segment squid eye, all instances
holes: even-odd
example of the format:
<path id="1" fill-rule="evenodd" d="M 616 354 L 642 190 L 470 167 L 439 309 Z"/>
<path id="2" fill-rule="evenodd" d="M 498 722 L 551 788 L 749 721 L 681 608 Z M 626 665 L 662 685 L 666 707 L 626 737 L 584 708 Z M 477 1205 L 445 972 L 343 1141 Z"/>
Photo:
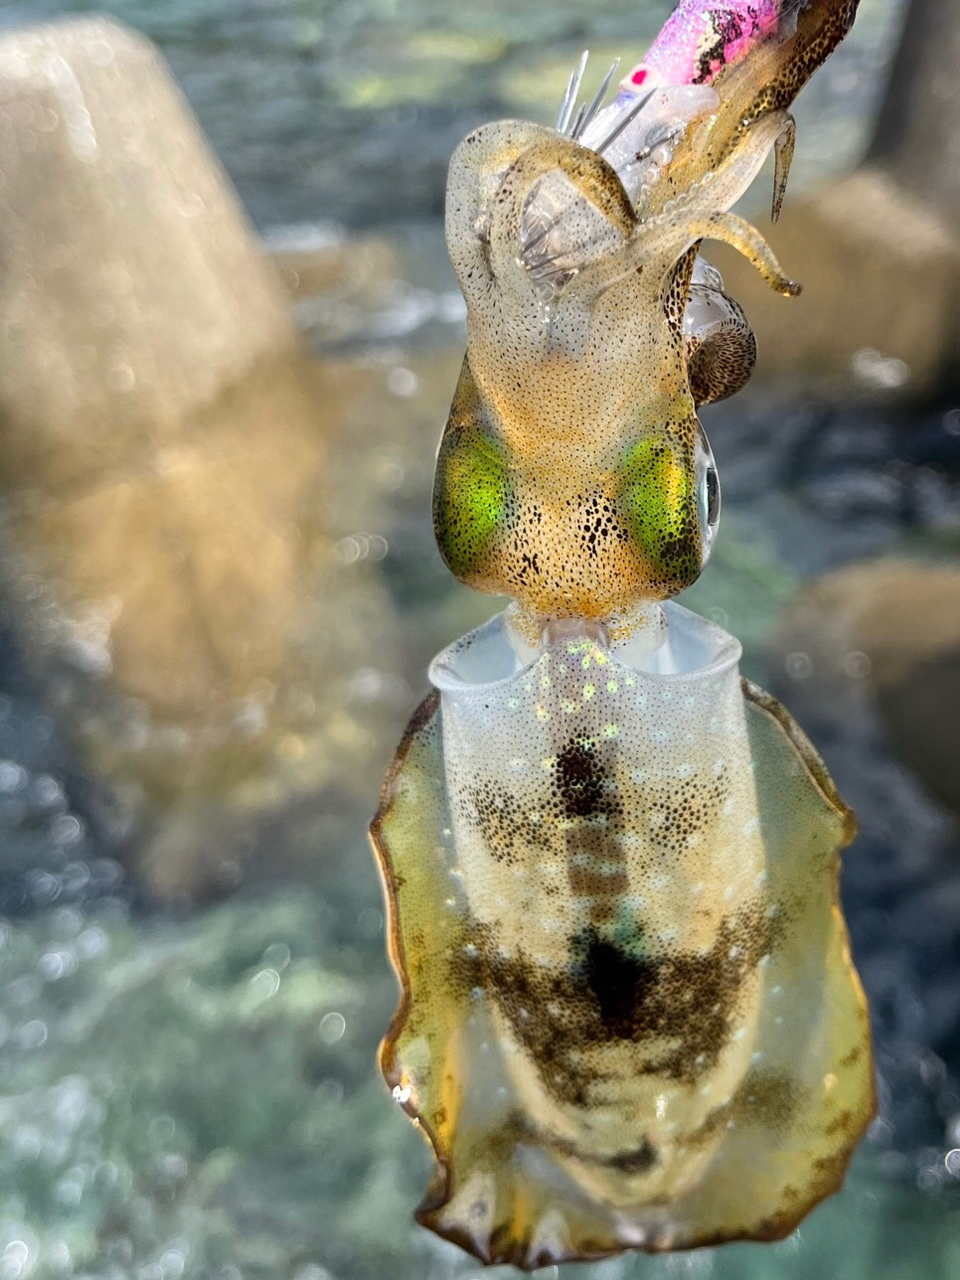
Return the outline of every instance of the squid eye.
<path id="1" fill-rule="evenodd" d="M 702 427 L 698 425 L 697 441 L 695 458 L 697 503 L 701 536 L 702 562 L 705 564 L 711 552 L 714 538 L 719 522 L 721 507 L 721 498 L 718 474 L 710 445 Z"/>

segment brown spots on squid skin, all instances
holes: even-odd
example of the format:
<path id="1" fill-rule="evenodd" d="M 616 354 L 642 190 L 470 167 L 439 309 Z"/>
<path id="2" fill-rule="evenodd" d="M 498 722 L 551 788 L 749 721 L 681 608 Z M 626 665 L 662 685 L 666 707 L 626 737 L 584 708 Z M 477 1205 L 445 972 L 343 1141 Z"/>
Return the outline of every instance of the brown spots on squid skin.
<path id="1" fill-rule="evenodd" d="M 832 1119 L 824 1129 L 824 1133 L 831 1136 L 835 1134 L 848 1134 L 852 1135 L 854 1132 L 854 1118 L 851 1110 L 844 1110 Z"/>
<path id="2" fill-rule="evenodd" d="M 566 832 L 567 880 L 570 892 L 584 903 L 586 912 L 593 925 L 615 916 L 619 899 L 628 891 L 629 881 L 626 863 L 620 843 L 601 828 L 584 825 Z"/>
<path id="3" fill-rule="evenodd" d="M 627 532 L 618 521 L 615 504 L 609 497 L 597 492 L 584 496 L 580 505 L 579 522 L 575 529 L 577 540 L 577 552 L 593 559 L 599 558 L 611 543 L 627 543 Z"/>
<path id="4" fill-rule="evenodd" d="M 609 766 L 595 738 L 587 732 L 572 734 L 559 753 L 553 772 L 553 791 L 557 795 L 563 817 L 575 824 L 564 831 L 567 877 L 570 894 L 586 903 L 586 914 L 594 925 L 614 916 L 620 899 L 628 890 L 629 880 L 626 858 L 621 840 L 623 809 Z"/>
<path id="5" fill-rule="evenodd" d="M 781 1072 L 757 1070 L 751 1070 L 746 1075 L 735 1093 L 729 1100 L 712 1110 L 698 1127 L 683 1138 L 684 1143 L 691 1148 L 697 1148 L 707 1144 L 731 1125 L 743 1123 L 760 1124 L 775 1132 L 785 1130 L 803 1101 L 803 1093 L 795 1079 Z"/>
<path id="6" fill-rule="evenodd" d="M 651 1141 L 645 1137 L 635 1146 L 607 1155 L 583 1150 L 575 1141 L 539 1126 L 521 1112 L 513 1110 L 502 1122 L 495 1138 L 498 1160 L 509 1161 L 515 1147 L 523 1145 L 550 1150 L 561 1157 L 595 1167 L 606 1168 L 633 1175 L 649 1172 L 658 1163 L 659 1155 Z"/>
<path id="7" fill-rule="evenodd" d="M 859 1041 L 838 1061 L 841 1068 L 849 1068 L 855 1065 L 862 1057 L 867 1049 L 863 1041 Z"/>
<path id="8" fill-rule="evenodd" d="M 582 1041 L 582 1029 L 576 1024 L 584 1002 L 573 993 L 567 976 L 538 965 L 522 951 L 512 957 L 504 956 L 497 947 L 494 930 L 489 926 L 475 922 L 469 934 L 474 940 L 472 947 L 455 964 L 454 979 L 468 989 L 479 987 L 486 991 L 508 1020 L 518 1041 L 536 1062 L 547 1092 L 560 1101 L 579 1106 L 589 1106 L 589 1090 L 598 1078 L 596 1072 L 578 1067 L 574 1059 L 574 1041 Z"/>
<path id="9" fill-rule="evenodd" d="M 697 284 L 691 286 L 691 296 L 709 294 L 715 304 L 721 303 L 728 312 L 728 317 L 712 327 L 705 340 L 688 337 L 686 345 L 687 377 L 696 408 L 730 397 L 742 388 L 749 379 L 756 362 L 757 352 L 756 338 L 741 307 L 725 293 L 710 286 Z"/>
<path id="10" fill-rule="evenodd" d="M 516 1038 L 536 1064 L 545 1088 L 556 1100 L 588 1108 L 594 1087 L 601 1078 L 595 1068 L 583 1066 L 583 1051 L 617 1042 L 635 1042 L 638 1050 L 634 1068 L 640 1074 L 652 1073 L 690 1084 L 711 1070 L 735 1030 L 743 983 L 775 943 L 777 922 L 769 917 L 760 899 L 722 921 L 713 946 L 703 954 L 661 949 L 646 952 L 639 920 L 633 952 L 627 950 L 593 924 L 570 940 L 569 967 L 559 970 L 536 963 L 522 948 L 507 956 L 498 948 L 494 929 L 478 923 L 470 935 L 476 939 L 469 981 L 484 988 L 507 1019 Z M 656 1051 L 645 1055 L 644 1046 L 655 1043 Z"/>
<path id="11" fill-rule="evenodd" d="M 665 852 L 682 852 L 687 838 L 710 826 L 730 794 L 731 789 L 729 771 L 725 766 L 707 785 L 702 778 L 683 779 L 672 781 L 669 787 L 649 787 L 644 812 L 647 822 L 646 836 L 652 848 Z"/>
<path id="12" fill-rule="evenodd" d="M 695 244 L 679 259 L 667 277 L 663 291 L 662 300 L 664 315 L 674 340 L 674 349 L 679 355 L 683 342 L 683 320 L 699 246 Z"/>
<path id="13" fill-rule="evenodd" d="M 529 798 L 509 790 L 500 782 L 482 776 L 466 789 L 458 804 L 460 816 L 476 825 L 492 858 L 501 863 L 521 862 L 532 850 L 556 857 L 558 840 L 565 856 L 568 888 L 590 923 L 597 924 L 617 913 L 621 896 L 628 891 L 629 881 L 624 844 L 624 806 L 615 778 L 615 746 L 583 728 L 570 733 L 553 762 L 547 803 L 532 814 Z M 706 782 L 699 778 L 673 779 L 667 784 L 649 783 L 642 802 L 632 808 L 633 820 L 642 826 L 652 852 L 664 856 L 682 855 L 689 838 L 708 828 L 730 794 L 731 778 L 725 766 Z M 544 892 L 560 892 L 561 883 L 545 887 Z"/>
<path id="14" fill-rule="evenodd" d="M 476 826 L 482 837 L 485 849 L 497 862 L 510 863 L 523 858 L 529 849 L 542 845 L 547 837 L 542 825 L 531 818 L 528 806 L 501 784 L 491 779 L 483 778 L 465 789 L 456 804 L 460 814 Z"/>
<path id="15" fill-rule="evenodd" d="M 601 1155 L 585 1151 L 573 1141 L 540 1130 L 533 1136 L 536 1143 L 569 1160 L 573 1160 L 582 1164 L 607 1169 L 630 1176 L 634 1176 L 650 1172 L 659 1163 L 659 1155 L 654 1145 L 645 1136 L 638 1146 L 608 1155 Z"/>
<path id="16" fill-rule="evenodd" d="M 610 794 L 606 780 L 606 771 L 594 738 L 582 731 L 570 737 L 559 753 L 554 770 L 554 787 L 560 799 L 564 816 L 570 818 L 620 817 L 622 813 L 622 807 L 614 794 Z"/>
<path id="17" fill-rule="evenodd" d="M 513 207 L 514 220 L 518 225 L 521 211 L 516 202 L 527 197 L 537 179 L 554 170 L 561 170 L 577 189 L 579 194 L 596 207 L 623 236 L 629 235 L 636 221 L 633 208 L 616 172 L 599 153 L 578 145 L 567 138 L 554 135 L 520 153 L 503 177 L 494 203 Z"/>
<path id="18" fill-rule="evenodd" d="M 653 1144 L 645 1138 L 643 1144 L 639 1147 L 631 1151 L 618 1153 L 604 1159 L 603 1163 L 608 1167 L 631 1176 L 649 1172 L 655 1167 L 659 1159 L 657 1151 Z"/>
<path id="19" fill-rule="evenodd" d="M 560 822 L 573 823 L 562 831 L 567 853 L 570 890 L 580 898 L 597 894 L 605 898 L 623 892 L 627 886 L 625 859 L 617 837 L 622 829 L 622 807 L 615 784 L 595 737 L 585 730 L 571 734 L 553 764 L 550 792 L 553 802 L 543 814 L 532 814 L 529 799 L 514 793 L 497 780 L 481 776 L 456 799 L 459 816 L 476 827 L 490 856 L 499 862 L 511 863 L 524 858 L 532 850 L 548 850 Z M 610 875 L 614 862 L 619 874 Z"/>
<path id="20" fill-rule="evenodd" d="M 714 1066 L 734 1029 L 742 984 L 764 954 L 769 954 L 775 930 L 762 904 L 745 907 L 721 923 L 713 946 L 705 953 L 670 952 L 634 955 L 596 935 L 587 934 L 583 966 L 587 985 L 594 998 L 606 1038 L 674 1041 L 674 1047 L 658 1051 L 655 1061 L 644 1064 L 644 1069 L 689 1083 Z"/>
<path id="21" fill-rule="evenodd" d="M 842 1180 L 849 1158 L 848 1152 L 842 1151 L 816 1159 L 813 1163 L 813 1167 L 817 1172 L 817 1181 L 832 1185 L 838 1185 Z"/>

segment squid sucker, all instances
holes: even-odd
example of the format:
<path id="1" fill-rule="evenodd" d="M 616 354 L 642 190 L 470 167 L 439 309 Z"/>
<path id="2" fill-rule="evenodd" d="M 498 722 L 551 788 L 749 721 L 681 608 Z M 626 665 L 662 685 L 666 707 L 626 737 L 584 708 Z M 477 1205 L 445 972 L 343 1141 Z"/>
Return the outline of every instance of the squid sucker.
<path id="1" fill-rule="evenodd" d="M 734 244 L 782 294 L 797 292 L 757 229 L 728 211 L 775 149 L 774 214 L 783 197 L 793 140 L 792 98 L 850 28 L 857 0 L 682 0 L 643 61 L 603 105 L 616 70 L 578 107 L 584 61 L 572 78 L 556 128 L 512 121 L 480 127 L 458 146 L 449 169 L 446 240 L 467 304 L 467 352 L 437 459 L 433 521 L 442 558 L 460 581 L 514 603 L 442 652 L 429 669 L 434 690 L 414 715 L 388 774 L 371 831 L 388 901 L 390 953 L 403 995 L 381 1049 L 381 1068 L 394 1097 L 432 1143 L 436 1170 L 416 1219 L 485 1261 L 529 1268 L 632 1249 L 659 1251 L 786 1235 L 842 1178 L 875 1107 L 868 1010 L 851 958 L 838 895 L 839 851 L 853 838 L 855 822 L 806 736 L 776 701 L 738 675 L 739 642 L 671 599 L 697 578 L 709 555 L 721 509 L 716 469 L 696 408 L 740 389 L 754 365 L 755 341 L 743 313 L 699 251 L 712 238 Z"/>

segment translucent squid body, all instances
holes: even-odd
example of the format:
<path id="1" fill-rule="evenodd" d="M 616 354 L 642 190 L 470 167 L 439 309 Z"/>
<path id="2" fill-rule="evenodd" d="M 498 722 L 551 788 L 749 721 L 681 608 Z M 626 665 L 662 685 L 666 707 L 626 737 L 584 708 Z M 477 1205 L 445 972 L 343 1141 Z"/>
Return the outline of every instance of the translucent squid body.
<path id="1" fill-rule="evenodd" d="M 404 994 L 382 1047 L 382 1069 L 396 1099 L 430 1138 L 437 1166 L 417 1219 L 482 1258 L 528 1268 L 630 1248 L 666 1251 L 742 1238 L 778 1239 L 838 1185 L 875 1106 L 868 1019 L 838 902 L 838 856 L 855 826 L 811 744 L 776 701 L 738 676 L 738 641 L 669 599 L 694 581 L 708 558 L 720 511 L 716 469 L 695 408 L 740 388 L 754 363 L 753 334 L 714 270 L 696 256 L 705 238 L 733 243 L 781 293 L 795 293 L 758 231 L 727 211 L 777 147 L 776 206 L 782 197 L 792 140 L 791 99 L 851 25 L 855 0 L 730 0 L 722 7 L 685 0 L 610 105 L 576 106 L 580 78 L 572 81 L 557 129 L 510 121 L 479 128 L 453 154 L 447 197 L 447 242 L 467 303 L 468 349 L 438 459 L 433 508 L 438 546 L 454 575 L 479 590 L 514 597 L 510 608 L 438 655 L 429 671 L 435 690 L 416 712 L 389 772 L 372 832 L 389 901 L 391 954 Z"/>

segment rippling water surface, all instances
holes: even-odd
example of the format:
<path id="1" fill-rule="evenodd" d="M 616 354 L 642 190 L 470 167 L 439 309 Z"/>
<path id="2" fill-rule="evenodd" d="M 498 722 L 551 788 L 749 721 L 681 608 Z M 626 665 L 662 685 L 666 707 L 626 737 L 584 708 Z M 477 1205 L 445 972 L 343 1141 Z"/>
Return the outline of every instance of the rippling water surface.
<path id="1" fill-rule="evenodd" d="M 337 219 L 353 226 L 440 215 L 445 166 L 453 146 L 474 125 L 515 113 L 550 122 L 555 116 L 565 81 L 583 47 L 595 52 L 594 73 L 599 77 L 615 55 L 637 60 L 672 5 L 661 0 L 604 0 L 601 4 L 556 0 L 486 0 L 481 4 L 452 4 L 439 0 L 133 0 L 110 0 L 100 6 L 154 39 L 165 52 L 211 140 L 259 224 Z M 843 168 L 863 144 L 896 25 L 901 0 L 864 0 L 855 30 L 804 95 L 797 174 Z M 0 6 L 0 21 L 17 24 L 91 9 L 83 0 L 32 0 Z"/>

